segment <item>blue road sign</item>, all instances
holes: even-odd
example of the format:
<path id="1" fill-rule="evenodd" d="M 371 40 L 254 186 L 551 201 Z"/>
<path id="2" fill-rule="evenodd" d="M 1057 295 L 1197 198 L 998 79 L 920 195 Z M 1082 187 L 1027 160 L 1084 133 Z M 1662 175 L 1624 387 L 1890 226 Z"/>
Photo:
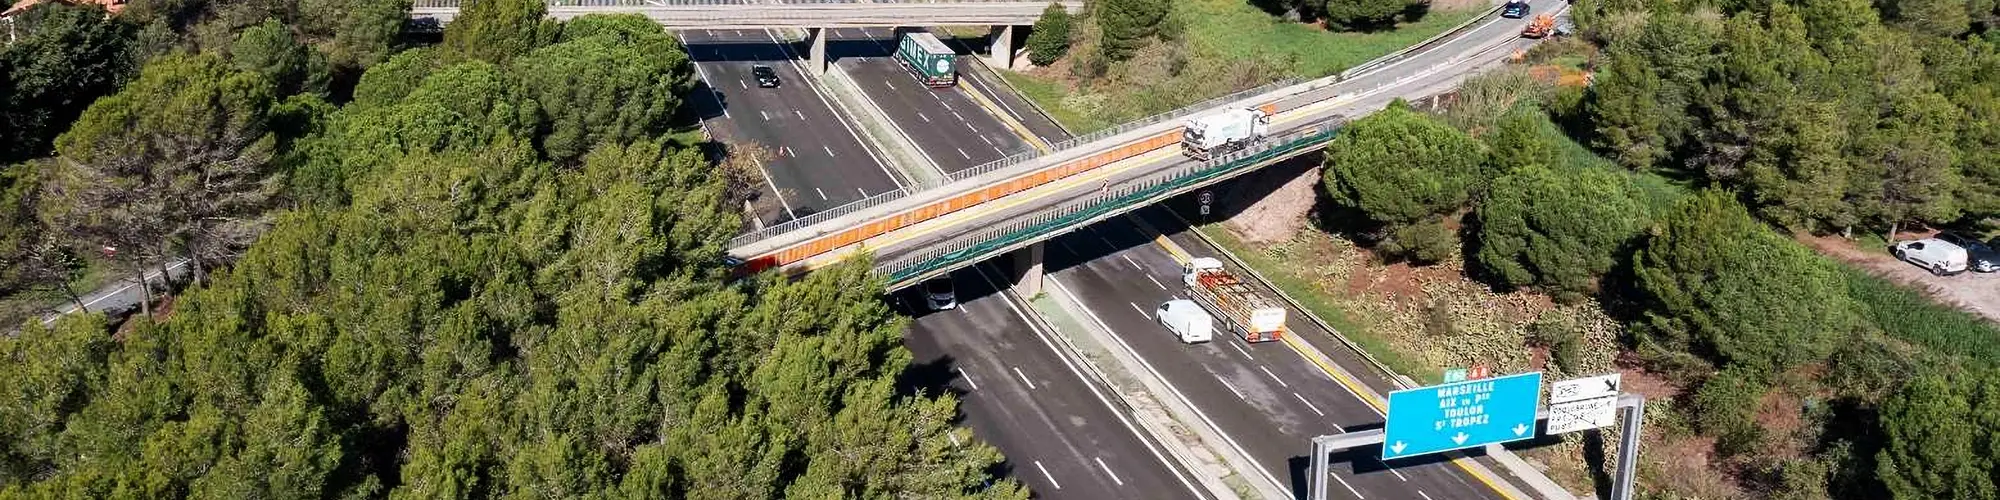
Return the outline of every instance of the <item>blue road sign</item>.
<path id="1" fill-rule="evenodd" d="M 1507 376 L 1466 381 L 1392 392 L 1390 396 L 1381 458 L 1387 460 L 1533 438 L 1541 386 L 1541 372 L 1531 372 Z"/>

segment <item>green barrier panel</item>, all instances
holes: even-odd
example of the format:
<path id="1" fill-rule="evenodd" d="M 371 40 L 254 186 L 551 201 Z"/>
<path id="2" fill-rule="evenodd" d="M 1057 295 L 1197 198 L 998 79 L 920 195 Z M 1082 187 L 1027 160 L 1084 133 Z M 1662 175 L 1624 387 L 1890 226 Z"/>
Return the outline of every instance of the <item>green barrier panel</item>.
<path id="1" fill-rule="evenodd" d="M 892 271 L 887 282 L 898 283 L 969 258 L 983 255 L 1038 235 L 1078 223 L 1169 191 L 1206 181 L 1227 173 L 1274 159 L 1328 141 L 1340 128 L 1336 126 L 1240 159 L 1193 171 L 1186 175 L 1153 184 L 1122 195 L 1101 199 L 1096 203 L 1071 212 L 1055 216 L 1042 222 L 1015 229 L 961 249 L 946 251 Z"/>

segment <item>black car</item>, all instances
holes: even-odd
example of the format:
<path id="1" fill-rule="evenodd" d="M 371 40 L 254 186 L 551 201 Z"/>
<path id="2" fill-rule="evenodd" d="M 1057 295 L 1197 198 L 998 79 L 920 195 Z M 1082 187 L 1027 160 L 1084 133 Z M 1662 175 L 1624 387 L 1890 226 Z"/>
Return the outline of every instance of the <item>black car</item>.
<path id="1" fill-rule="evenodd" d="M 1504 6 L 1501 13 L 1502 17 L 1516 19 L 1523 18 L 1529 15 L 1530 11 L 1530 5 L 1525 1 L 1511 1 Z"/>
<path id="2" fill-rule="evenodd" d="M 1935 238 L 1961 247 L 1967 250 L 1968 267 L 1975 272 L 1988 273 L 2000 271 L 2000 252 L 1996 252 L 1992 247 L 1972 237 L 1959 233 L 1947 231 L 1937 234 Z M 2000 237 L 1995 239 L 2000 242 Z"/>
<path id="3" fill-rule="evenodd" d="M 768 66 L 757 65 L 752 67 L 752 74 L 761 88 L 774 88 L 778 87 L 780 83 L 779 78 L 774 69 Z"/>

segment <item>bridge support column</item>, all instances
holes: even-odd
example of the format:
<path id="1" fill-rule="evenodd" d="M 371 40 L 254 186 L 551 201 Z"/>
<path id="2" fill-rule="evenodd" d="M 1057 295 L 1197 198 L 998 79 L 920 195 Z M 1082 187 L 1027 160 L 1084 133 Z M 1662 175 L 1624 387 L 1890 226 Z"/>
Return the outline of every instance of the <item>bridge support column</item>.
<path id="1" fill-rule="evenodd" d="M 1013 252 L 1015 260 L 1015 268 L 1019 275 L 1013 286 L 1015 293 L 1024 298 L 1031 298 L 1041 294 L 1044 277 L 1043 267 L 1044 243 L 1038 242 Z"/>
<path id="2" fill-rule="evenodd" d="M 808 65 L 810 70 L 816 75 L 825 73 L 828 69 L 826 31 L 822 28 L 807 28 L 807 38 L 810 45 Z"/>
<path id="3" fill-rule="evenodd" d="M 1014 25 L 999 25 L 991 27 L 989 65 L 1004 69 L 1013 69 L 1014 53 L 1013 49 L 1014 35 Z"/>

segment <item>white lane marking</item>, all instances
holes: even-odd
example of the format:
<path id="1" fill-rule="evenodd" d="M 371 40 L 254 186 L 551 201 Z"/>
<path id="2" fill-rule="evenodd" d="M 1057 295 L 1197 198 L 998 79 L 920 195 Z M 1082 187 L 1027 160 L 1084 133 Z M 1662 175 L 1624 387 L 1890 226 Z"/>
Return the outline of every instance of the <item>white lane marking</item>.
<path id="1" fill-rule="evenodd" d="M 830 158 L 838 155 L 831 151 L 830 147 L 823 145 L 823 150 L 827 153 Z"/>
<path id="2" fill-rule="evenodd" d="M 978 137 L 985 143 L 990 146 L 993 145 L 992 141 L 984 136 L 982 135 Z"/>
<path id="3" fill-rule="evenodd" d="M 1423 499 L 1426 500 L 1433 500 L 1429 497 L 1427 493 L 1423 492 L 1422 490 L 1418 490 L 1418 492 Z"/>
<path id="4" fill-rule="evenodd" d="M 1170 462 L 1153 440 L 1146 438 L 1132 422 L 1125 413 L 1116 410 L 1116 408 L 1110 401 L 1098 388 L 1095 384 L 1087 382 L 1083 384 L 1107 409 L 1112 409 L 1111 414 L 1136 438 L 1145 446 L 1150 454 L 1162 465 L 1178 471 L 1177 467 L 1169 466 Z M 1014 301 L 1015 297 L 1008 295 L 1005 304 L 1024 322 L 1030 325 L 1030 329 L 1035 333 L 1037 337 L 1071 372 L 1079 380 L 1086 380 L 1082 372 L 1066 353 L 1057 348 L 1047 333 L 1036 323 L 1029 318 L 1022 308 L 1015 305 Z M 1177 472 L 1173 475 L 1186 490 L 1198 497 L 1203 496 L 1193 482 L 1182 474 Z M 978 274 L 990 285 L 997 287 L 985 268 L 979 267 Z M 1094 313 L 1090 313 L 1093 320 L 1097 319 Z M 1235 447 L 1236 443 L 1231 439 L 1230 444 Z M 1103 325 L 1100 319 L 1097 324 Z M 1212 429 L 1214 423 L 1209 422 Z M 1207 421 L 1205 414 L 1202 418 Z M 1267 471 L 1265 476 L 1270 477 Z M 1129 351 L 1129 346 L 1124 347 Z M 1239 453 L 1241 448 L 1237 446 Z M 1199 410 L 1195 411 L 1199 414 Z"/>
<path id="5" fill-rule="evenodd" d="M 968 123 L 967 121 L 966 126 L 974 132 L 977 133 L 981 133 L 979 129 L 978 129 L 969 122 Z"/>
<path id="6" fill-rule="evenodd" d="M 1146 278 L 1162 290 L 1164 291 L 1168 289 L 1156 279 L 1149 274 L 1145 274 Z"/>
<path id="7" fill-rule="evenodd" d="M 1031 390 L 1037 389 L 1034 383 L 1016 366 L 1011 368 Z"/>
<path id="8" fill-rule="evenodd" d="M 888 80 L 884 80 L 884 83 L 890 90 L 894 90 L 895 88 L 892 83 Z"/>
<path id="9" fill-rule="evenodd" d="M 1383 463 L 1384 466 L 1400 479 L 1405 482 L 1408 482 L 1408 478 L 1406 477 L 1394 468 L 1388 468 L 1386 463 Z"/>
<path id="10" fill-rule="evenodd" d="M 969 156 L 963 149 L 959 148 L 955 148 L 961 155 L 964 158 L 969 160 Z"/>
<path id="11" fill-rule="evenodd" d="M 1149 320 L 1153 318 L 1145 311 L 1134 303 L 1128 301 L 1128 303 L 1134 310 L 1138 312 L 1144 317 L 1148 318 Z"/>
<path id="12" fill-rule="evenodd" d="M 1336 473 L 1329 472 L 1333 478 L 1351 492 L 1357 500 L 1365 498 L 1356 490 Z"/>
<path id="13" fill-rule="evenodd" d="M 781 146 L 780 152 L 781 156 L 796 157 L 796 156 L 788 146 Z"/>
<path id="14" fill-rule="evenodd" d="M 1289 385 L 1285 381 L 1278 377 L 1265 366 L 1259 365 L 1258 368 L 1275 381 L 1279 383 L 1282 387 L 1289 388 Z"/>
<path id="15" fill-rule="evenodd" d="M 860 194 L 862 198 L 866 198 L 870 195 L 863 189 L 859 187 L 856 188 Z"/>
<path id="16" fill-rule="evenodd" d="M 1210 429 L 1217 430 L 1222 440 L 1226 443 L 1238 454 L 1244 456 L 1250 456 L 1240 444 L 1227 434 L 1219 432 L 1220 427 L 1197 406 L 1181 391 L 1162 376 L 1159 371 L 1143 358 L 1138 355 L 1122 338 L 1116 335 L 1110 336 L 1118 346 L 1129 355 L 1138 360 L 1142 368 L 1155 379 L 1160 380 L 1177 399 L 1190 402 L 1190 408 L 1202 422 Z M 1255 469 L 1270 485 L 1279 486 L 1286 484 L 1279 482 L 1267 464 L 1259 463 Z M 1079 300 L 1079 305 L 1092 322 L 1104 331 L 1108 332 L 1113 331 L 1096 313 L 1087 306 L 1083 306 Z M 1076 297 L 1074 293 L 1058 279 L 1050 275 L 1047 280 L 1066 295 Z M 1179 474 L 1175 475 L 1190 492 L 1197 492 L 1195 486 Z M 1157 450 L 1153 450 L 1154 455 L 1163 463 L 1168 462 Z M 1027 316 L 1016 307 L 1016 312 L 1025 320 Z M 1125 424 L 1137 435 L 1138 431 L 1128 422 Z M 1111 405 L 1100 393 L 1099 397 L 1107 406 Z M 1055 349 L 1054 345 L 1044 338 L 1044 342 L 1048 344 L 1051 349 Z M 1126 417 L 1121 413 L 1113 412 L 1122 420 Z M 1151 451 L 1153 444 L 1149 441 L 1145 441 Z M 1091 389 L 1096 395 L 1096 388 L 1086 383 Z M 1065 364 L 1069 363 L 1067 358 L 1064 358 Z M 1077 370 L 1072 364 L 1071 370 Z M 988 278 L 989 283 L 993 282 Z"/>
<path id="17" fill-rule="evenodd" d="M 997 146 L 989 146 L 999 154 L 1003 156 L 1007 155 L 1006 154 L 1005 151 L 1000 148 Z"/>
<path id="18" fill-rule="evenodd" d="M 1037 460 L 1033 462 L 1049 481 L 1055 489 L 1060 490 L 1061 486 L 1052 476 L 1042 464 L 1042 463 Z"/>
<path id="19" fill-rule="evenodd" d="M 1253 359 L 1249 353 L 1240 346 L 1233 342 L 1228 342 L 1229 345 L 1240 353 L 1247 359 Z"/>
<path id="20" fill-rule="evenodd" d="M 1121 254 L 1120 256 L 1129 263 L 1136 269 L 1140 270 L 1144 270 L 1144 267 L 1138 264 L 1137 262 L 1127 255 Z"/>
<path id="21" fill-rule="evenodd" d="M 972 390 L 978 390 L 976 382 L 970 374 L 970 373 L 962 369 L 957 369 L 958 373 L 965 380 Z"/>
<path id="22" fill-rule="evenodd" d="M 769 122 L 770 118 L 767 112 L 760 110 L 759 113 L 763 120 Z"/>
<path id="23" fill-rule="evenodd" d="M 944 108 L 948 110 L 952 110 L 953 109 L 949 103 L 950 102 L 940 101 L 940 103 Z"/>
<path id="24" fill-rule="evenodd" d="M 824 191 L 817 187 L 814 187 L 815 190 L 823 200 L 828 200 L 828 198 L 824 192 Z"/>
<path id="25" fill-rule="evenodd" d="M 955 111 L 951 111 L 954 116 L 959 120 L 962 122 L 966 121 L 963 117 L 962 115 Z"/>
<path id="26" fill-rule="evenodd" d="M 746 90 L 747 90 L 747 85 L 743 80 L 739 79 L 739 86 Z"/>
<path id="27" fill-rule="evenodd" d="M 1323 412 L 1296 392 L 1291 393 L 1317 415 L 1322 417 L 1326 416 Z"/>
<path id="28" fill-rule="evenodd" d="M 797 115 L 799 119 L 803 122 L 804 121 L 806 121 L 806 118 L 800 110 L 794 109 L 795 115 Z"/>
<path id="29" fill-rule="evenodd" d="M 917 113 L 921 120 L 927 123 L 931 121 L 924 113 L 920 112 Z"/>
<path id="30" fill-rule="evenodd" d="M 1231 384 L 1225 380 L 1227 379 L 1217 378 L 1218 382 L 1222 383 L 1232 394 L 1236 395 L 1239 399 L 1243 399 L 1247 401 L 1247 398 Z"/>
<path id="31" fill-rule="evenodd" d="M 1094 460 L 1117 485 L 1121 486 L 1125 485 L 1122 481 L 1105 463 L 1100 457 L 1093 457 Z"/>

